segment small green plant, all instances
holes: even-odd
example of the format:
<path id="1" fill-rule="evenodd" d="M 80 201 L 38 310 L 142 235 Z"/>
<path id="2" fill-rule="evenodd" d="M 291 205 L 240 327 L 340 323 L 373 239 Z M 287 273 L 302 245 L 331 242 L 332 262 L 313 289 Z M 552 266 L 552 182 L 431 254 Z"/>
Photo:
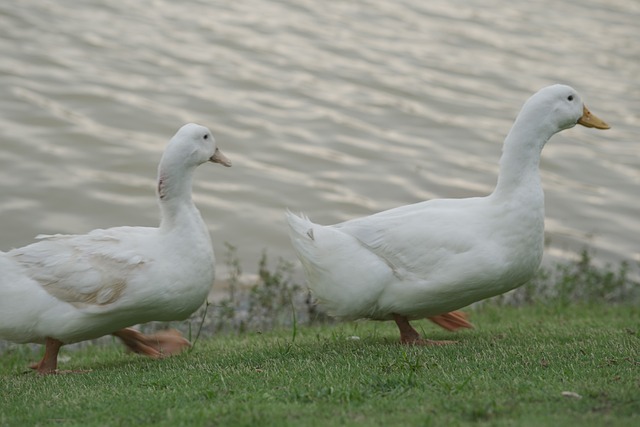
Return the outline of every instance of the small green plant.
<path id="1" fill-rule="evenodd" d="M 271 329 L 276 326 L 291 323 L 294 313 L 292 302 L 296 293 L 302 290 L 300 286 L 292 282 L 291 275 L 293 268 L 293 264 L 280 258 L 274 271 L 269 270 L 266 250 L 262 255 L 259 264 L 259 281 L 250 289 L 247 303 L 248 321 L 255 326 Z"/>
<path id="2" fill-rule="evenodd" d="M 241 286 L 242 268 L 237 253 L 236 247 L 225 241 L 225 246 L 227 250 L 225 254 L 225 264 L 227 267 L 229 276 L 227 281 L 228 289 L 228 296 L 222 300 L 213 307 L 214 315 L 214 327 L 215 331 L 219 331 L 225 328 L 228 321 L 233 320 L 236 316 L 237 306 L 238 302 L 236 297 L 237 291 Z"/>
<path id="3" fill-rule="evenodd" d="M 294 264 L 281 258 L 274 266 L 270 265 L 267 252 L 263 251 L 258 267 L 258 276 L 247 284 L 247 276 L 243 276 L 237 250 L 233 245 L 226 243 L 225 263 L 228 271 L 226 282 L 228 293 L 223 299 L 211 305 L 212 317 L 210 324 L 206 324 L 205 329 L 215 332 L 224 331 L 241 333 L 249 331 L 263 331 L 285 326 L 296 326 L 301 322 L 305 324 L 317 323 L 319 319 L 326 319 L 317 313 L 315 303 L 306 290 L 293 279 Z M 196 318 L 205 314 L 198 312 Z"/>

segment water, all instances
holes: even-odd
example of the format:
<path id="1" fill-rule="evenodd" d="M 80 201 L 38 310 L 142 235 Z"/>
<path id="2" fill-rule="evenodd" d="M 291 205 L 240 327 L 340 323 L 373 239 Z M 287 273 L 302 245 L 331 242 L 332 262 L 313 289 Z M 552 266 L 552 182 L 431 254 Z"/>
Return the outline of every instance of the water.
<path id="1" fill-rule="evenodd" d="M 605 132 L 577 127 L 553 138 L 544 151 L 541 165 L 546 197 L 548 247 L 545 262 L 563 258 L 588 245 L 598 261 L 640 260 L 640 149 L 637 126 L 640 108 L 640 3 L 634 0 L 515 1 L 511 0 L 364 1 L 360 2 L 296 0 L 270 1 L 119 1 L 91 0 L 68 6 L 66 2 L 37 0 L 0 3 L 0 251 L 27 244 L 39 233 L 83 233 L 91 229 L 122 225 L 155 225 L 158 215 L 154 192 L 156 167 L 166 142 L 183 123 L 193 121 L 211 127 L 223 152 L 235 163 L 231 169 L 209 164 L 198 169 L 193 196 L 211 230 L 220 265 L 226 241 L 238 247 L 245 270 L 253 269 L 264 247 L 273 256 L 294 260 L 282 214 L 286 208 L 309 213 L 316 222 L 331 223 L 430 198 L 489 194 L 495 184 L 501 144 L 523 102 L 539 88 L 558 81 L 578 88 L 590 109 L 613 126 Z"/>

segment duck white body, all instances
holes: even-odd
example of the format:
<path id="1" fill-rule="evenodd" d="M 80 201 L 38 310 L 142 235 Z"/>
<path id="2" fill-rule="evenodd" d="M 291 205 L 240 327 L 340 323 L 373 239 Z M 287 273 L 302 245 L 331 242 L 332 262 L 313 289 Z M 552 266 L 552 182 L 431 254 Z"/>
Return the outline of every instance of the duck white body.
<path id="1" fill-rule="evenodd" d="M 50 339 L 66 344 L 94 338 L 113 333 L 129 326 L 154 320 L 165 321 L 185 319 L 203 304 L 213 283 L 215 272 L 214 254 L 208 230 L 191 198 L 193 172 L 198 165 L 210 161 L 230 166 L 230 162 L 219 152 L 209 129 L 195 124 L 187 124 L 180 129 L 167 146 L 158 170 L 158 193 L 161 216 L 160 227 L 120 227 L 94 230 L 84 235 L 58 235 L 41 237 L 39 242 L 0 254 L 0 338 L 11 341 L 44 343 Z"/>
<path id="2" fill-rule="evenodd" d="M 296 249 L 302 261 L 315 296 L 328 308 L 331 315 L 345 319 L 369 318 L 379 320 L 390 320 L 393 313 L 401 313 L 411 319 L 430 317 L 461 308 L 475 301 L 505 292 L 520 285 L 530 278 L 540 264 L 542 254 L 543 206 L 529 212 L 523 212 L 522 206 L 490 202 L 490 198 L 470 199 L 446 199 L 429 201 L 394 209 L 370 216 L 327 227 L 290 215 L 289 220 L 296 232 L 319 244 L 312 248 L 298 244 Z M 502 227 L 510 225 L 509 213 L 517 215 L 525 213 L 517 233 L 502 231 Z M 485 222 L 476 221 L 479 216 L 492 218 Z M 313 239 L 308 238 L 309 230 L 313 230 Z"/>
<path id="3" fill-rule="evenodd" d="M 314 224 L 306 218 L 287 213 L 292 244 L 304 267 L 310 288 L 332 316 L 345 319 L 369 318 L 378 320 L 401 319 L 405 325 L 398 324 L 403 334 L 408 320 L 442 315 L 482 299 L 503 293 L 524 284 L 534 275 L 542 259 L 544 236 L 544 198 L 539 171 L 539 161 L 542 148 L 551 136 L 578 123 L 591 127 L 608 128 L 606 124 L 588 112 L 575 90 L 567 86 L 555 85 L 540 90 L 525 103 L 504 143 L 498 182 L 494 192 L 487 196 L 462 199 L 437 199 L 400 207 L 331 226 Z"/>

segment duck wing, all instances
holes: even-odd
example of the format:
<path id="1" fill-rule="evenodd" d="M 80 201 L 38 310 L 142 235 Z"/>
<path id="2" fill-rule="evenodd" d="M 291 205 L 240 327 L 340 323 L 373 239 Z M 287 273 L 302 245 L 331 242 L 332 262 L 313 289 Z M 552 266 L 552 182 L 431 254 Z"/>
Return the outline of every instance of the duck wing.
<path id="1" fill-rule="evenodd" d="M 100 306 L 111 304 L 117 301 L 126 289 L 130 276 L 135 272 L 145 267 L 151 260 L 142 256 L 138 249 L 142 240 L 155 234 L 158 229 L 147 227 L 119 227 L 105 230 L 99 229 L 84 235 L 63 235 L 37 236 L 40 241 L 27 246 L 9 251 L 7 255 L 22 267 L 27 275 L 38 283 L 51 295 L 60 300 L 71 304 L 77 307 Z"/>
<path id="2" fill-rule="evenodd" d="M 363 246 L 385 261 L 399 278 L 409 278 L 416 275 L 423 276 L 434 273 L 437 269 L 450 267 L 455 260 L 464 261 L 465 257 L 476 249 L 483 227 L 477 221 L 484 215 L 478 210 L 482 208 L 481 197 L 467 199 L 439 199 L 400 207 L 362 218 L 355 219 L 334 225 L 335 228 L 356 238 Z"/>

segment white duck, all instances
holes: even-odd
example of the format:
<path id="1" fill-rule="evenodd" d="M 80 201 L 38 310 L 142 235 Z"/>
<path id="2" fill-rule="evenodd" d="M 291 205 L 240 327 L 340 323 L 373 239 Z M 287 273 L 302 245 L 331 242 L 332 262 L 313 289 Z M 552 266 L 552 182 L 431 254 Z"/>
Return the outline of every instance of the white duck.
<path id="1" fill-rule="evenodd" d="M 185 319 L 203 304 L 213 283 L 215 271 L 213 250 L 208 230 L 191 197 L 193 175 L 197 166 L 209 161 L 231 166 L 230 162 L 218 149 L 210 131 L 205 127 L 194 124 L 186 124 L 178 130 L 167 146 L 158 169 L 158 194 L 161 216 L 160 227 L 121 227 L 94 230 L 85 235 L 65 235 L 39 236 L 40 241 L 5 253 L 0 251 L 0 339 L 21 343 L 32 342 L 46 344 L 44 358 L 32 367 L 42 374 L 56 373 L 58 351 L 62 345 L 112 334 L 120 338 L 133 351 L 155 357 L 177 353 L 190 344 L 176 331 L 166 331 L 150 336 L 143 335 L 129 326 L 150 321 L 168 321 Z"/>
<path id="2" fill-rule="evenodd" d="M 330 226 L 322 226 L 288 212 L 287 216 L 292 244 L 304 267 L 310 288 L 332 316 L 346 320 L 364 318 L 395 321 L 400 331 L 401 342 L 407 344 L 443 344 L 450 342 L 423 340 L 408 322 L 413 319 L 428 318 L 448 329 L 471 326 L 460 312 L 451 312 L 477 301 L 509 291 L 527 282 L 537 270 L 542 259 L 544 236 L 544 198 L 539 171 L 539 163 L 542 147 L 556 133 L 579 124 L 600 129 L 610 128 L 607 124 L 590 113 L 574 89 L 563 85 L 553 85 L 540 90 L 525 103 L 504 143 L 497 186 L 489 196 L 459 199 L 437 199 L 400 207 Z"/>

